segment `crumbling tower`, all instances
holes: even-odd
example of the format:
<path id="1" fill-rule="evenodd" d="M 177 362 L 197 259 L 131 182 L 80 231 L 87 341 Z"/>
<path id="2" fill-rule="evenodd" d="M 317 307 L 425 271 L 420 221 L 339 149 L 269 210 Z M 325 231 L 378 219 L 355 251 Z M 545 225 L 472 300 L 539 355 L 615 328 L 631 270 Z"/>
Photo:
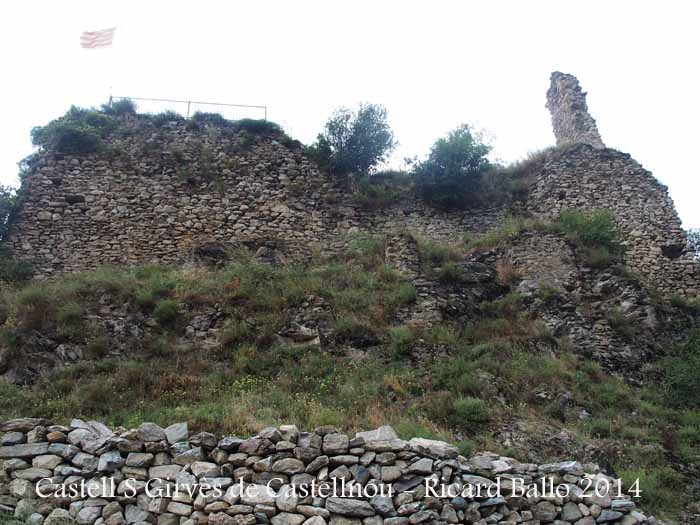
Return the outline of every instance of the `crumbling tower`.
<path id="1" fill-rule="evenodd" d="M 551 76 L 551 83 L 547 95 L 547 101 L 546 106 L 551 114 L 552 123 L 557 145 L 584 143 L 600 149 L 605 147 L 597 128 L 595 120 L 589 115 L 586 100 L 586 93 L 582 91 L 578 80 L 575 76 L 559 72 L 553 72 Z"/>

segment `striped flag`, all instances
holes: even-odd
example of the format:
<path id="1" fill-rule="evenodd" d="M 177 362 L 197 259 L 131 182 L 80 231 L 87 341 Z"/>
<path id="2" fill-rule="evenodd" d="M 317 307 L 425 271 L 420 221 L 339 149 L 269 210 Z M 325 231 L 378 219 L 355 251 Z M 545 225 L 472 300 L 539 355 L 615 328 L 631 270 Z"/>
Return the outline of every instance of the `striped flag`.
<path id="1" fill-rule="evenodd" d="M 94 49 L 108 47 L 112 46 L 114 34 L 116 29 L 114 26 L 113 28 L 95 31 L 83 32 L 80 39 L 80 46 L 87 49 Z"/>

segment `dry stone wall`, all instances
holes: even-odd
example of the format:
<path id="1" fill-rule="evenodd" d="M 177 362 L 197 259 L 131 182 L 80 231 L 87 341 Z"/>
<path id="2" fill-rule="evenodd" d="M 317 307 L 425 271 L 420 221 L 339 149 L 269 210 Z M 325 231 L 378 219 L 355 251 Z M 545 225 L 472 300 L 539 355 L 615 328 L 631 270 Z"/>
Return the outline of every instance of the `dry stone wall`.
<path id="1" fill-rule="evenodd" d="M 315 253 L 334 255 L 344 246 L 350 234 L 362 231 L 394 237 L 406 231 L 440 242 L 459 242 L 466 231 L 476 235 L 495 227 L 511 210 L 503 206 L 448 213 L 431 209 L 411 194 L 386 209 L 366 210 L 355 204 L 351 194 L 280 137 L 252 135 L 225 127 L 203 126 L 193 130 L 191 123 L 174 123 L 158 128 L 142 117 L 126 117 L 119 129 L 107 137 L 105 151 L 85 157 L 66 157 L 47 152 L 40 153 L 24 182 L 24 200 L 7 242 L 16 257 L 32 261 L 40 276 L 91 269 L 105 265 L 132 265 L 150 262 L 183 263 L 214 243 L 262 250 L 275 260 L 306 259 Z M 604 147 L 575 76 L 555 72 L 547 96 L 559 148 L 552 152 L 531 186 L 527 209 L 536 215 L 552 218 L 565 208 L 611 209 L 627 246 L 627 263 L 649 284 L 664 294 L 698 295 L 700 275 L 667 189 L 628 155 Z"/>
<path id="2" fill-rule="evenodd" d="M 588 112 L 586 100 L 586 94 L 582 91 L 577 78 L 572 75 L 554 71 L 551 76 L 551 83 L 547 95 L 547 101 L 546 106 L 551 114 L 553 128 L 556 139 L 558 145 L 582 143 L 598 148 L 605 147 L 598 131 L 595 121 Z"/>
<path id="3" fill-rule="evenodd" d="M 667 295 L 676 293 L 695 297 L 699 293 L 700 270 L 687 244 L 687 238 L 666 187 L 659 183 L 652 174 L 626 154 L 610 149 L 597 149 L 583 143 L 553 152 L 536 178 L 529 202 L 531 212 L 543 217 L 554 218 L 564 209 L 600 209 L 612 212 L 626 249 L 625 258 L 627 265 L 641 276 L 645 282 Z"/>
<path id="4" fill-rule="evenodd" d="M 248 440 L 230 436 L 221 438 L 207 432 L 190 434 L 186 424 L 174 424 L 164 429 L 152 423 L 143 423 L 136 429 L 111 429 L 100 423 L 73 420 L 67 427 L 36 419 L 19 419 L 0 423 L 0 510 L 9 510 L 32 525 L 76 523 L 80 525 L 212 525 L 376 525 L 519 524 L 594 525 L 598 523 L 653 524 L 658 521 L 640 512 L 631 498 L 617 493 L 616 481 L 601 473 L 597 465 L 571 461 L 542 465 L 520 463 L 514 459 L 486 453 L 466 459 L 449 443 L 420 438 L 403 441 L 387 426 L 350 437 L 329 426 L 302 433 L 293 425 L 268 428 Z"/>
<path id="5" fill-rule="evenodd" d="M 125 134 L 109 137 L 107 151 L 85 157 L 64 157 L 47 153 L 42 154 L 25 180 L 25 198 L 8 243 L 17 257 L 33 261 L 40 275 L 83 270 L 105 265 L 132 265 L 151 261 L 180 262 L 189 258 L 199 246 L 213 242 L 254 247 L 266 246 L 292 258 L 307 258 L 315 247 L 330 253 L 347 241 L 348 234 L 359 231 L 398 232 L 408 229 L 420 235 L 447 242 L 458 241 L 465 231 L 484 231 L 495 224 L 503 214 L 503 210 L 480 210 L 470 213 L 438 213 L 412 197 L 387 210 L 367 211 L 354 204 L 351 195 L 304 157 L 299 149 L 290 149 L 273 138 L 236 133 L 211 126 L 195 132 L 183 124 L 155 130 L 137 119 L 124 122 Z"/>

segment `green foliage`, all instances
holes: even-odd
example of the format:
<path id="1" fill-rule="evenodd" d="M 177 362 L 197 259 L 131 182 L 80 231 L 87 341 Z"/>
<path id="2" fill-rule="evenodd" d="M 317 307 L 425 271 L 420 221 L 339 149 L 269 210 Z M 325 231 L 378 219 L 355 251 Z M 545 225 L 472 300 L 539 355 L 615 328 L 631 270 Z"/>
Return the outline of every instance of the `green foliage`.
<path id="1" fill-rule="evenodd" d="M 8 231 L 17 209 L 17 203 L 18 199 L 17 192 L 12 188 L 0 185 L 0 243 L 6 238 Z"/>
<path id="2" fill-rule="evenodd" d="M 403 326 L 393 328 L 389 331 L 389 335 L 391 343 L 391 348 L 394 356 L 401 358 L 410 355 L 412 348 L 412 344 L 414 340 L 414 334 L 410 327 Z"/>
<path id="3" fill-rule="evenodd" d="M 28 262 L 15 259 L 8 249 L 0 247 L 0 282 L 20 283 L 28 280 L 33 276 L 34 272 L 32 264 Z"/>
<path id="4" fill-rule="evenodd" d="M 116 125 L 113 117 L 97 111 L 88 109 L 83 109 L 72 106 L 70 110 L 63 116 L 42 127 L 36 127 L 32 129 L 31 134 L 33 144 L 58 153 L 80 155 L 98 151 L 103 145 L 103 139 L 108 132 L 114 129 Z"/>
<path id="5" fill-rule="evenodd" d="M 192 122 L 201 125 L 211 125 L 219 127 L 227 126 L 230 122 L 226 119 L 219 113 L 207 112 L 203 112 L 197 111 L 192 115 L 191 120 Z"/>
<path id="6" fill-rule="evenodd" d="M 385 237 L 380 235 L 374 235 L 367 233 L 362 232 L 351 235 L 347 245 L 347 255 L 351 258 L 361 263 L 366 267 L 373 267 L 383 263 L 386 243 Z"/>
<path id="7" fill-rule="evenodd" d="M 154 125 L 158 127 L 162 127 L 167 124 L 172 122 L 179 123 L 184 121 L 185 119 L 183 116 L 176 112 L 169 110 L 150 116 L 151 121 Z"/>
<path id="8" fill-rule="evenodd" d="M 670 304 L 674 307 L 692 311 L 700 311 L 700 296 L 691 299 L 677 294 L 673 294 L 670 300 Z"/>
<path id="9" fill-rule="evenodd" d="M 103 113 L 114 116 L 135 115 L 137 112 L 137 105 L 133 100 L 125 98 L 113 101 L 109 104 L 104 104 L 101 108 Z"/>
<path id="10" fill-rule="evenodd" d="M 487 249 L 495 247 L 510 240 L 514 239 L 524 232 L 543 229 L 544 225 L 536 219 L 520 216 L 506 216 L 496 227 L 484 234 L 478 237 L 466 233 L 464 239 L 467 248 L 472 249 Z"/>
<path id="11" fill-rule="evenodd" d="M 648 466 L 642 468 L 622 469 L 617 471 L 619 476 L 623 481 L 623 488 L 627 490 L 639 479 L 637 486 L 640 490 L 638 503 L 649 512 L 677 511 L 681 508 L 684 498 L 679 494 L 677 487 L 684 485 L 685 481 L 682 476 L 673 468 L 669 466 L 654 467 Z"/>
<path id="12" fill-rule="evenodd" d="M 598 210 L 587 212 L 580 210 L 564 210 L 552 227 L 566 235 L 568 239 L 579 245 L 591 247 L 607 248 L 610 252 L 619 249 L 617 242 L 618 235 L 611 212 L 604 210 Z"/>
<path id="13" fill-rule="evenodd" d="M 458 251 L 452 247 L 426 239 L 421 238 L 417 240 L 419 253 L 422 261 L 427 264 L 432 265 L 442 265 L 449 262 L 455 262 L 460 259 L 460 255 Z"/>
<path id="14" fill-rule="evenodd" d="M 482 175 L 490 169 L 491 165 L 486 157 L 492 148 L 466 124 L 450 132 L 446 137 L 438 139 L 432 147 L 427 160 L 416 164 L 413 171 L 417 193 L 432 206 L 443 209 L 463 209 L 476 203 L 476 194 L 480 187 Z"/>
<path id="15" fill-rule="evenodd" d="M 379 105 L 369 104 L 361 104 L 358 110 L 354 111 L 344 108 L 339 108 L 326 123 L 324 131 L 318 135 L 316 143 L 307 148 L 307 154 L 315 160 L 324 168 L 339 176 L 350 175 L 367 176 L 381 163 L 396 146 L 393 133 L 387 121 L 386 109 Z"/>
<path id="16" fill-rule="evenodd" d="M 82 321 L 83 311 L 81 306 L 75 302 L 68 302 L 58 306 L 56 314 L 56 318 L 59 323 L 71 327 L 76 327 L 80 325 Z"/>
<path id="17" fill-rule="evenodd" d="M 154 309 L 153 314 L 154 317 L 161 326 L 172 326 L 176 321 L 178 314 L 178 302 L 170 299 L 164 299 L 159 301 Z"/>
<path id="18" fill-rule="evenodd" d="M 664 366 L 664 384 L 667 397 L 671 404 L 678 407 L 685 406 L 700 408 L 700 365 L 700 329 L 695 329 L 691 334 L 687 342 L 676 350 L 675 354 L 665 359 Z"/>
<path id="19" fill-rule="evenodd" d="M 262 119 L 242 119 L 234 122 L 235 126 L 239 129 L 257 135 L 274 135 L 283 133 L 281 126 L 273 122 Z"/>
<path id="20" fill-rule="evenodd" d="M 474 426 L 478 426 L 487 423 L 490 419 L 490 414 L 487 403 L 481 399 L 473 397 L 465 397 L 461 396 L 453 400 L 451 407 L 449 419 L 452 424 L 459 427 L 468 429 Z"/>
<path id="21" fill-rule="evenodd" d="M 356 188 L 353 194 L 353 198 L 356 204 L 367 210 L 374 210 L 386 208 L 400 200 L 402 192 L 395 182 L 387 178 L 375 174 L 369 177 L 365 176 L 358 177 L 356 183 Z"/>
<path id="22" fill-rule="evenodd" d="M 561 291 L 558 289 L 550 286 L 543 283 L 540 283 L 538 287 L 537 294 L 540 299 L 546 304 L 551 304 L 555 303 L 561 295 Z"/>
<path id="23" fill-rule="evenodd" d="M 622 312 L 620 308 L 614 307 L 608 313 L 608 321 L 611 327 L 622 336 L 628 338 L 628 339 L 633 337 L 636 331 L 633 321 Z"/>

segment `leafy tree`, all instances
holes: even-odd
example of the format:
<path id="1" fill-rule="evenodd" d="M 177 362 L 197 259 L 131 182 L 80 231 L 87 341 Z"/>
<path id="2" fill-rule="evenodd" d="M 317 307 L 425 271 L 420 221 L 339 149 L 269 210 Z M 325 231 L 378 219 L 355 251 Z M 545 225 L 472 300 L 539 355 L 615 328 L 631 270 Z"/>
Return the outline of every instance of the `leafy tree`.
<path id="1" fill-rule="evenodd" d="M 361 104 L 357 112 L 344 108 L 338 109 L 327 122 L 323 133 L 319 134 L 316 143 L 307 149 L 308 154 L 325 168 L 338 175 L 351 175 L 365 176 L 370 174 L 378 164 L 385 160 L 396 145 L 393 133 L 387 121 L 387 112 L 383 106 L 372 104 Z"/>
<path id="2" fill-rule="evenodd" d="M 6 238 L 7 233 L 16 205 L 17 197 L 16 193 L 12 188 L 0 185 L 0 242 Z"/>
<path id="3" fill-rule="evenodd" d="M 428 158 L 424 161 L 415 163 L 413 173 L 418 194 L 433 206 L 444 209 L 463 208 L 474 202 L 476 193 L 480 185 L 482 175 L 493 166 L 486 157 L 492 147 L 486 143 L 479 134 L 474 132 L 469 125 L 465 124 L 450 132 L 446 137 L 438 139 L 432 147 Z"/>
<path id="4" fill-rule="evenodd" d="M 687 231 L 687 235 L 690 246 L 696 259 L 700 258 L 700 228 L 695 228 Z"/>

